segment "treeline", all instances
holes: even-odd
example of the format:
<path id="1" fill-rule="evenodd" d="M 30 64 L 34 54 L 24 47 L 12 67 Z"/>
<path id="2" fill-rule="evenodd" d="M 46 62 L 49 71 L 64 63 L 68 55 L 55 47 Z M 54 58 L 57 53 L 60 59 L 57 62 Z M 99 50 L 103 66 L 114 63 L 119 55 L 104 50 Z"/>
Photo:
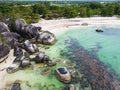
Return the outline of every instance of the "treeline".
<path id="1" fill-rule="evenodd" d="M 28 4 L 23 5 L 25 4 L 4 3 L 0 3 L 0 19 L 1 21 L 5 21 L 9 20 L 8 21 L 12 19 L 13 20 L 17 18 L 23 18 L 28 22 L 35 22 L 39 20 L 41 18 L 49 19 L 62 17 L 69 18 L 78 17 L 76 16 L 83 17 L 90 17 L 95 15 L 106 16 L 120 15 L 120 3 L 106 3 L 94 2 L 90 2 L 88 3 L 83 3 L 75 4 L 69 3 L 71 4 L 67 3 L 66 4 L 44 3 Z"/>

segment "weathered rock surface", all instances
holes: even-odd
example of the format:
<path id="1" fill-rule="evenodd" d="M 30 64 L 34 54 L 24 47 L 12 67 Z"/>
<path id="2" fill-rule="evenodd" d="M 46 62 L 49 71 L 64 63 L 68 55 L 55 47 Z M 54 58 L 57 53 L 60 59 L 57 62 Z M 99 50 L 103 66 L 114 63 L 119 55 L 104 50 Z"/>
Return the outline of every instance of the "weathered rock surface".
<path id="1" fill-rule="evenodd" d="M 18 41 L 21 37 L 19 34 L 12 32 L 5 32 L 1 33 L 1 34 L 4 38 L 5 39 L 7 44 L 13 48 L 16 46 Z"/>
<path id="2" fill-rule="evenodd" d="M 36 52 L 39 51 L 37 46 L 35 45 L 37 44 L 33 44 L 28 40 L 27 40 L 22 44 L 24 45 L 24 49 L 30 53 L 31 53 L 31 54 Z"/>
<path id="3" fill-rule="evenodd" d="M 4 61 L 9 55 L 10 49 L 8 46 L 5 46 L 1 45 L 0 48 L 0 62 Z"/>
<path id="4" fill-rule="evenodd" d="M 24 68 L 29 67 L 31 63 L 30 64 L 30 60 L 31 59 L 27 58 L 23 60 L 22 60 L 19 67 Z"/>
<path id="5" fill-rule="evenodd" d="M 67 83 L 71 82 L 71 77 L 70 73 L 67 69 L 66 67 L 60 67 L 56 69 L 55 72 L 56 77 L 61 81 L 65 83 Z"/>
<path id="6" fill-rule="evenodd" d="M 31 39 L 35 37 L 39 34 L 39 31 L 40 27 L 36 27 L 30 24 L 28 24 L 23 20 L 25 19 L 18 19 L 15 21 L 15 25 L 16 29 L 15 31 L 21 35 L 23 37 L 29 39 Z"/>
<path id="7" fill-rule="evenodd" d="M 8 27 L 5 23 L 1 22 L 0 23 L 0 33 L 5 32 L 9 32 L 9 28 Z"/>
<path id="8" fill-rule="evenodd" d="M 96 29 L 96 32 L 104 32 L 104 31 L 100 29 Z"/>
<path id="9" fill-rule="evenodd" d="M 39 35 L 36 40 L 37 40 L 37 42 L 48 45 L 54 44 L 56 42 L 56 38 L 55 38 L 54 34 L 48 31 L 44 31 L 40 34 Z"/>
<path id="10" fill-rule="evenodd" d="M 27 24 L 23 19 L 18 19 L 15 21 L 15 25 L 16 29 L 15 32 L 16 32 L 22 36 L 23 37 L 27 39 L 31 39 L 32 42 L 35 42 L 45 44 L 54 44 L 56 42 L 56 38 L 55 38 L 54 34 L 48 31 L 44 31 L 40 32 L 41 28 L 42 27 L 35 27 L 35 26 L 31 24 Z"/>
<path id="11" fill-rule="evenodd" d="M 15 63 L 16 62 L 21 62 L 23 59 L 28 58 L 29 58 L 29 54 L 26 52 L 21 53 L 20 55 L 16 56 L 16 57 L 13 62 Z"/>
<path id="12" fill-rule="evenodd" d="M 9 73 L 13 73 L 19 70 L 19 68 L 17 67 L 9 67 L 5 70 Z"/>
<path id="13" fill-rule="evenodd" d="M 22 54 L 23 54 L 23 52 L 22 48 L 21 48 L 17 46 L 15 46 L 14 51 L 14 56 L 18 56 Z"/>
<path id="14" fill-rule="evenodd" d="M 38 63 L 48 63 L 48 62 L 50 59 L 48 56 L 43 53 L 39 53 L 39 55 L 38 53 L 34 59 L 35 62 Z"/>
<path id="15" fill-rule="evenodd" d="M 15 82 L 15 83 L 12 84 L 9 90 L 21 90 L 20 83 Z"/>

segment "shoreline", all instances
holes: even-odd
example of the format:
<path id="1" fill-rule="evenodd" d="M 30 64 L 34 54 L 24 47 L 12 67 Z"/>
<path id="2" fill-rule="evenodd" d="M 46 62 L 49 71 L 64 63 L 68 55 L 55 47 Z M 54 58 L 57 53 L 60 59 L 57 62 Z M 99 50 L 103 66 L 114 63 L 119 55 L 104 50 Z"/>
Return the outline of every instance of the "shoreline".
<path id="1" fill-rule="evenodd" d="M 109 27 L 114 26 L 120 26 L 120 19 L 116 17 L 91 17 L 87 18 L 78 18 L 64 19 L 58 19 L 48 20 L 44 20 L 44 19 L 39 21 L 38 23 L 34 23 L 33 25 L 37 26 L 41 26 L 42 28 L 42 30 L 47 30 L 55 34 L 57 34 L 65 31 L 71 29 L 84 27 L 91 26 L 95 26 L 99 28 L 99 27 L 104 26 L 111 26 Z M 87 25 L 81 25 L 83 24 L 89 24 Z"/>
<path id="2" fill-rule="evenodd" d="M 48 20 L 42 20 L 37 23 L 33 24 L 33 25 L 37 26 L 41 26 L 42 28 L 42 30 L 47 30 L 55 34 L 55 35 L 64 33 L 65 32 L 69 30 L 70 29 L 80 28 L 84 27 L 93 26 L 98 26 L 98 28 L 101 26 L 116 26 L 116 25 L 120 26 L 120 19 L 119 19 L 116 17 L 91 17 L 89 18 L 78 18 L 64 19 Z M 0 71 L 0 89 L 2 89 L 5 85 L 5 77 L 7 74 L 6 69 L 4 68 L 6 68 L 13 65 L 12 63 L 15 57 L 13 55 L 13 50 L 11 50 L 9 54 L 9 56 L 6 60 L 1 63 L 0 64 L 0 70 L 4 70 L 2 71 Z M 89 25 L 82 25 L 83 23 L 87 23 Z"/>

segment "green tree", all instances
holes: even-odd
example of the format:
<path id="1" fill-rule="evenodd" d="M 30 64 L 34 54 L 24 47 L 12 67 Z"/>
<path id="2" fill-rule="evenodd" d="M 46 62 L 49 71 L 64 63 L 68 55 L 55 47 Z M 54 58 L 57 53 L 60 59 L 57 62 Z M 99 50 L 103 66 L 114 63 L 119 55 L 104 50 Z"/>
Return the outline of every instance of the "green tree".
<path id="1" fill-rule="evenodd" d="M 71 18 L 78 16 L 78 13 L 77 12 L 74 8 L 66 6 L 65 7 L 63 15 L 64 17 Z"/>
<path id="2" fill-rule="evenodd" d="M 80 9 L 80 16 L 83 17 L 87 17 L 87 8 L 83 7 Z"/>

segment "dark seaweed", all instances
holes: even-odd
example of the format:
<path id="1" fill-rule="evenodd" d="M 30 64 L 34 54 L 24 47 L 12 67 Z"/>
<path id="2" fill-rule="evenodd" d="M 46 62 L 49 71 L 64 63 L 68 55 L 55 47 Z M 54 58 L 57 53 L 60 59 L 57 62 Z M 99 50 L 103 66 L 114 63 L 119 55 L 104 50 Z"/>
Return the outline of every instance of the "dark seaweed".
<path id="1" fill-rule="evenodd" d="M 75 39 L 69 37 L 69 39 L 64 41 L 66 42 L 65 43 L 66 47 L 63 51 L 62 49 L 61 51 L 61 55 L 66 57 L 70 59 L 71 61 L 76 63 L 76 66 L 75 66 L 83 75 L 83 77 L 79 80 L 82 88 L 87 87 L 88 87 L 89 83 L 92 89 L 93 90 L 120 90 L 120 81 L 119 76 L 113 71 L 115 70 L 109 71 L 109 69 L 108 71 L 109 67 L 99 60 L 99 58 L 95 55 L 97 54 L 92 54 L 91 52 L 86 50 L 80 45 L 79 44 Z M 82 78 L 86 78 L 88 80 L 82 80 Z M 67 49 L 69 50 L 65 50 L 66 49 Z"/>

